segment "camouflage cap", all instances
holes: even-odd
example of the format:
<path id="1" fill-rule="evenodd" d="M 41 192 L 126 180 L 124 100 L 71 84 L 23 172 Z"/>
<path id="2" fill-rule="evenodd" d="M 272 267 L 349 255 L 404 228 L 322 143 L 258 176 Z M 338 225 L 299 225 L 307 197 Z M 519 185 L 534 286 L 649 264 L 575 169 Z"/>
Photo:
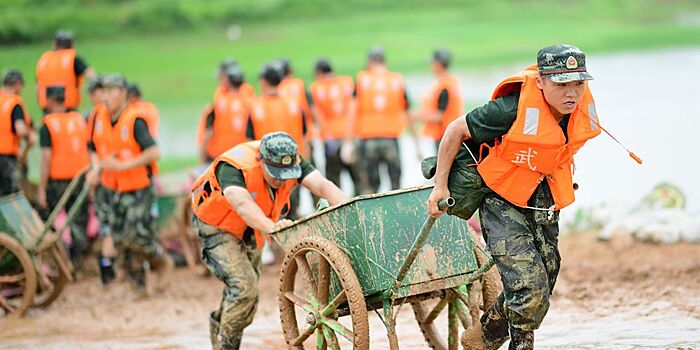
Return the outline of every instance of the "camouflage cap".
<path id="1" fill-rule="evenodd" d="M 116 87 L 118 88 L 127 89 L 128 84 L 126 78 L 122 75 L 117 73 L 113 73 L 105 76 L 102 81 L 102 86 L 105 88 Z"/>
<path id="2" fill-rule="evenodd" d="M 298 159 L 298 153 L 299 147 L 292 137 L 288 134 L 284 132 L 274 132 L 264 135 L 261 140 L 259 152 L 260 156 L 264 163 L 266 171 L 275 179 L 283 180 L 298 179 L 301 175 L 302 171 Z"/>
<path id="3" fill-rule="evenodd" d="M 2 77 L 2 81 L 3 85 L 8 86 L 17 83 L 24 83 L 24 78 L 22 72 L 17 69 L 11 68 L 7 68 L 3 73 Z"/>
<path id="4" fill-rule="evenodd" d="M 445 49 L 438 49 L 433 52 L 432 57 L 433 60 L 438 62 L 442 64 L 444 66 L 448 66 L 450 63 L 452 59 L 452 54 L 449 50 Z"/>
<path id="5" fill-rule="evenodd" d="M 103 88 L 103 78 L 100 74 L 88 80 L 87 88 L 88 92 L 92 93 L 99 89 Z"/>
<path id="6" fill-rule="evenodd" d="M 587 72 L 585 55 L 577 46 L 559 44 L 543 48 L 537 53 L 537 63 L 540 75 L 545 76 L 551 80 L 558 83 L 586 80 L 591 80 L 594 78 Z"/>

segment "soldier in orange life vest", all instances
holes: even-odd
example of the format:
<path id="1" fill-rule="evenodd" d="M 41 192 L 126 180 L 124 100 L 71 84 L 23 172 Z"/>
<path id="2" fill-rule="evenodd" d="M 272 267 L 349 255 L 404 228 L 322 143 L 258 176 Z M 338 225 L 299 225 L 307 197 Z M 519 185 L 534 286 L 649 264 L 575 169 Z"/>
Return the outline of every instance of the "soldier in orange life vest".
<path id="1" fill-rule="evenodd" d="M 94 110 L 96 106 L 102 103 L 102 77 L 98 75 L 88 80 L 87 90 L 88 94 L 88 98 L 90 102 L 91 107 L 83 112 L 85 119 L 88 123 L 89 131 L 92 123 L 88 121 L 90 120 Z"/>
<path id="2" fill-rule="evenodd" d="M 288 219 L 277 222 L 288 210 L 291 191 L 300 184 L 316 195 L 327 199 L 332 206 L 347 200 L 340 189 L 321 175 L 310 163 L 298 154 L 298 147 L 294 139 L 287 133 L 275 132 L 263 136 L 261 141 L 252 141 L 239 144 L 217 157 L 202 176 L 193 184 L 192 193 L 193 224 L 202 240 L 203 258 L 213 275 L 225 283 L 222 301 L 218 309 L 210 314 L 210 333 L 213 349 L 239 349 L 243 331 L 253 320 L 258 300 L 257 286 L 261 268 L 261 250 L 271 231 L 287 226 L 291 223 Z"/>
<path id="3" fill-rule="evenodd" d="M 498 349 L 510 336 L 510 349 L 534 349 L 534 330 L 539 327 L 549 307 L 550 297 L 556 281 L 560 265 L 558 246 L 558 226 L 559 210 L 574 202 L 574 185 L 572 181 L 573 156 L 587 141 L 601 133 L 595 106 L 587 81 L 592 79 L 586 68 L 585 55 L 577 47 L 568 45 L 555 45 L 541 49 L 537 55 L 537 64 L 529 66 L 522 72 L 507 78 L 495 89 L 490 102 L 468 113 L 465 118 L 456 119 L 448 127 L 439 148 L 434 189 L 428 200 L 429 213 L 436 218 L 443 213 L 437 209 L 437 201 L 450 195 L 447 185 L 448 177 L 454 158 L 465 139 L 473 155 L 478 153 L 478 145 L 485 143 L 490 150 L 476 168 L 489 189 L 479 210 L 483 234 L 501 276 L 504 288 L 496 303 L 481 318 L 481 327 L 471 327 L 463 334 L 462 343 L 466 349 Z"/>
<path id="4" fill-rule="evenodd" d="M 236 66 L 227 69 L 227 77 L 229 86 L 226 93 L 219 96 L 214 103 L 211 112 L 207 117 L 206 122 L 206 127 L 203 141 L 200 146 L 200 157 L 208 163 L 225 151 L 238 144 L 247 141 L 246 134 L 246 130 L 250 111 L 249 107 L 250 103 L 250 98 L 242 93 L 240 89 L 245 82 L 243 72 Z"/>
<path id="5" fill-rule="evenodd" d="M 401 170 L 401 164 L 398 140 L 405 128 L 407 119 L 406 112 L 410 107 L 401 73 L 390 72 L 386 67 L 384 49 L 378 46 L 371 49 L 368 56 L 367 69 L 358 73 L 356 81 L 356 97 L 357 109 L 356 118 L 353 123 L 356 137 L 360 139 L 359 152 L 366 174 L 367 188 L 361 192 L 366 193 L 376 193 L 380 187 L 379 168 L 380 163 L 386 163 L 388 170 L 392 189 L 400 188 Z"/>
<path id="6" fill-rule="evenodd" d="M 148 127 L 150 133 L 156 141 L 158 138 L 160 122 L 160 115 L 158 109 L 153 103 L 143 100 L 140 87 L 136 84 L 130 84 L 127 89 L 128 100 L 131 106 L 139 110 L 139 114 L 144 118 Z M 150 166 L 155 186 L 159 186 L 158 179 L 159 170 L 156 162 L 153 162 Z"/>
<path id="7" fill-rule="evenodd" d="M 52 211 L 67 188 L 72 179 L 81 171 L 90 165 L 90 159 L 88 151 L 88 132 L 85 121 L 82 115 L 75 111 L 67 111 L 64 105 L 64 88 L 61 86 L 53 87 L 46 88 L 46 107 L 47 113 L 43 119 L 43 124 L 40 130 L 41 164 L 40 179 L 38 189 L 38 199 L 39 205 Z M 71 241 L 69 248 L 70 256 L 75 268 L 80 269 L 82 257 L 88 245 L 86 230 L 88 215 L 87 201 L 83 201 L 80 207 L 70 223 Z M 79 191 L 75 191 L 66 204 L 66 211 L 70 210 L 75 204 Z"/>
<path id="8" fill-rule="evenodd" d="M 84 77 L 93 78 L 95 73 L 76 53 L 74 46 L 73 32 L 68 30 L 58 30 L 54 37 L 54 50 L 45 52 L 40 58 L 37 64 L 36 74 L 37 78 L 37 93 L 39 104 L 42 109 L 46 109 L 46 89 L 50 86 L 62 86 L 65 90 L 65 107 L 69 110 L 75 110 L 80 106 L 81 98 L 81 87 Z"/>
<path id="9" fill-rule="evenodd" d="M 32 126 L 32 122 L 20 95 L 22 89 L 24 85 L 24 80 L 21 72 L 15 69 L 7 69 L 2 76 L 2 87 L 0 87 L 0 197 L 20 191 L 20 171 L 22 164 L 26 164 L 26 157 L 29 150 L 35 142 L 36 136 Z M 20 140 L 24 140 L 24 147 L 20 148 Z"/>
<path id="10" fill-rule="evenodd" d="M 282 79 L 278 87 L 278 91 L 281 96 L 291 99 L 297 102 L 301 108 L 306 120 L 305 120 L 309 133 L 307 134 L 309 147 L 312 147 L 311 139 L 314 135 L 314 122 L 309 103 L 311 99 L 302 79 L 293 76 L 293 71 L 291 66 L 291 62 L 287 59 L 281 59 L 277 61 L 280 66 L 282 74 Z M 313 163 L 311 155 L 314 153 L 309 148 L 309 160 Z"/>
<path id="11" fill-rule="evenodd" d="M 436 150 L 447 126 L 454 120 L 458 118 L 462 115 L 464 102 L 461 93 L 460 83 L 457 77 L 450 75 L 448 69 L 453 55 L 448 51 L 444 49 L 438 49 L 433 52 L 431 66 L 433 72 L 437 79 L 429 89 L 423 100 L 422 116 L 425 123 L 423 131 L 424 135 L 430 138 L 435 142 Z"/>
<path id="12" fill-rule="evenodd" d="M 311 84 L 312 110 L 316 117 L 324 144 L 326 171 L 326 177 L 340 187 L 340 175 L 343 170 L 347 171 L 353 180 L 355 193 L 359 193 L 359 178 L 353 164 L 345 164 L 340 156 L 342 143 L 352 138 L 351 116 L 355 114 L 355 104 L 353 95 L 354 89 L 354 82 L 350 76 L 335 76 L 330 62 L 325 59 L 319 59 L 315 67 L 316 80 Z"/>
<path id="13" fill-rule="evenodd" d="M 112 172 L 116 186 L 113 207 L 109 220 L 112 238 L 117 251 L 117 259 L 123 266 L 138 291 L 148 294 L 163 287 L 165 274 L 172 268 L 173 262 L 159 244 L 156 223 L 157 210 L 152 182 L 152 171 L 151 166 L 159 157 L 159 150 L 144 118 L 139 110 L 127 103 L 127 83 L 125 78 L 117 74 L 104 77 L 103 81 L 105 102 L 110 116 L 109 125 L 102 125 L 111 129 L 107 142 L 110 142 L 111 152 L 100 162 L 103 168 Z M 158 283 L 147 283 L 144 261 L 149 261 L 149 266 L 159 274 Z M 95 129 L 99 126 L 95 120 Z"/>

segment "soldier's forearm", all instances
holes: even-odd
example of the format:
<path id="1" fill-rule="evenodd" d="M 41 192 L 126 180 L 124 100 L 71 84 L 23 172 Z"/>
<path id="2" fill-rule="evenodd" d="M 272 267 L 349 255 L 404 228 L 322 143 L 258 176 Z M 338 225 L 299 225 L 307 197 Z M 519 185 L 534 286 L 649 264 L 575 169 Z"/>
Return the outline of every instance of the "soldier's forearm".
<path id="1" fill-rule="evenodd" d="M 465 118 L 460 118 L 449 124 L 441 141 L 439 146 L 436 172 L 435 179 L 435 187 L 441 187 L 446 188 L 450 170 L 461 145 L 464 139 L 471 137 L 466 122 Z"/>

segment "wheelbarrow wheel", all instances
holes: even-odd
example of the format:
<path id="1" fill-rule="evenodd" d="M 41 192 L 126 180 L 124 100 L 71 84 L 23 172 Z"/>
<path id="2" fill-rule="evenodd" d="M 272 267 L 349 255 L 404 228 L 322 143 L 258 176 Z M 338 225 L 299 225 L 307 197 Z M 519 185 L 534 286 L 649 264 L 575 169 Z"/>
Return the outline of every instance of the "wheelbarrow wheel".
<path id="1" fill-rule="evenodd" d="M 295 244 L 285 257 L 280 274 L 279 306 L 282 326 L 286 342 L 291 349 L 304 349 L 304 345 L 315 332 L 316 336 L 315 349 L 340 349 L 341 345 L 351 344 L 353 349 L 362 350 L 369 349 L 369 328 L 366 304 L 360 284 L 346 255 L 332 242 L 319 237 L 306 237 Z M 339 321 L 339 308 L 348 309 L 351 321 L 344 324 Z"/>
<path id="2" fill-rule="evenodd" d="M 61 264 L 69 264 L 69 258 L 60 240 L 58 240 L 52 245 L 43 251 L 38 253 L 36 259 L 36 265 L 39 271 L 38 280 L 38 291 L 34 301 L 34 306 L 39 307 L 46 307 L 56 300 L 70 279 L 66 272 L 65 268 L 62 268 Z"/>
<path id="3" fill-rule="evenodd" d="M 472 326 L 474 322 L 479 322 L 480 310 L 492 306 L 501 290 L 500 279 L 497 269 L 493 267 L 479 279 L 470 286 L 461 286 L 457 288 L 445 289 L 437 302 L 428 300 L 412 302 L 411 304 L 417 321 L 427 343 L 433 350 L 455 350 L 459 348 L 460 340 L 460 331 Z M 474 249 L 478 265 L 480 266 L 488 261 L 487 257 L 480 249 Z M 447 328 L 442 328 L 437 326 L 438 318 L 447 309 Z"/>
<path id="4" fill-rule="evenodd" d="M 4 314 L 19 317 L 23 315 L 31 305 L 37 290 L 37 277 L 33 262 L 29 254 L 23 246 L 14 238 L 5 233 L 0 232 L 0 309 Z"/>

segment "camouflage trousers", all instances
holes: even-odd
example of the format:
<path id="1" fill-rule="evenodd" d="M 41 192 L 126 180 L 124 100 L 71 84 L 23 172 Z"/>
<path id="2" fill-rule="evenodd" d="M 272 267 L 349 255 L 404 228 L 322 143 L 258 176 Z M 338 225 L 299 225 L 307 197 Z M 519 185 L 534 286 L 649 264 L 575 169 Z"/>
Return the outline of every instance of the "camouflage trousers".
<path id="1" fill-rule="evenodd" d="M 361 140 L 359 146 L 360 162 L 366 176 L 366 188 L 361 192 L 364 194 L 377 192 L 380 184 L 379 169 L 380 164 L 384 163 L 387 166 L 392 190 L 400 188 L 401 168 L 401 164 L 398 140 L 397 138 L 371 138 Z"/>
<path id="2" fill-rule="evenodd" d="M 547 313 L 550 303 L 550 299 L 560 268 L 560 255 L 558 249 L 558 238 L 559 228 L 557 222 L 558 218 L 547 220 L 546 212 L 539 212 L 514 206 L 493 192 L 489 192 L 486 196 L 479 210 L 483 235 L 500 273 L 504 289 L 498 300 L 503 303 L 496 308 L 506 317 L 511 328 L 524 331 L 530 331 L 538 328 Z"/>
<path id="3" fill-rule="evenodd" d="M 340 157 L 340 153 L 342 141 L 338 140 L 328 140 L 324 142 L 324 149 L 326 164 L 325 174 L 326 178 L 332 182 L 337 186 L 340 187 L 340 180 L 342 171 L 347 171 L 352 180 L 355 193 L 360 193 L 359 189 L 361 185 L 360 181 L 361 179 L 357 171 L 353 165 L 344 163 Z"/>
<path id="4" fill-rule="evenodd" d="M 20 181 L 19 162 L 16 156 L 8 155 L 0 155 L 0 196 L 12 194 L 20 191 Z"/>
<path id="5" fill-rule="evenodd" d="M 69 250 L 72 261 L 77 264 L 88 246 L 87 230 L 88 214 L 88 205 L 87 200 L 84 200 L 73 217 L 69 225 L 71 234 L 71 244 Z M 53 211 L 62 196 L 65 192 L 71 180 L 48 180 L 46 190 L 47 203 L 50 211 Z M 73 208 L 82 187 L 82 181 L 81 181 L 66 202 L 65 209 L 66 213 Z"/>
<path id="6" fill-rule="evenodd" d="M 116 197 L 116 193 L 112 190 L 108 189 L 101 185 L 98 185 L 95 189 L 93 201 L 94 210 L 100 225 L 100 236 L 106 236 L 110 234 L 111 230 L 109 221 L 114 205 L 114 201 Z"/>
<path id="7" fill-rule="evenodd" d="M 137 287 L 143 287 L 145 282 L 144 262 L 152 260 L 164 252 L 158 241 L 158 234 L 156 226 L 155 195 L 152 186 L 144 189 L 131 192 L 115 193 L 112 210 L 109 217 L 109 225 L 115 248 L 117 252 L 117 263 L 125 269 Z"/>
<path id="8" fill-rule="evenodd" d="M 201 222 L 197 217 L 193 217 L 193 225 L 202 241 L 202 253 L 203 261 L 214 276 L 225 284 L 221 302 L 219 308 L 213 314 L 213 318 L 219 321 L 219 328 L 217 334 L 218 345 L 225 349 L 235 347 L 231 344 L 238 344 L 246 327 L 252 323 L 259 302 L 258 283 L 261 271 L 261 253 L 256 248 L 255 239 L 253 235 L 243 240 L 237 238 L 226 232 Z"/>

